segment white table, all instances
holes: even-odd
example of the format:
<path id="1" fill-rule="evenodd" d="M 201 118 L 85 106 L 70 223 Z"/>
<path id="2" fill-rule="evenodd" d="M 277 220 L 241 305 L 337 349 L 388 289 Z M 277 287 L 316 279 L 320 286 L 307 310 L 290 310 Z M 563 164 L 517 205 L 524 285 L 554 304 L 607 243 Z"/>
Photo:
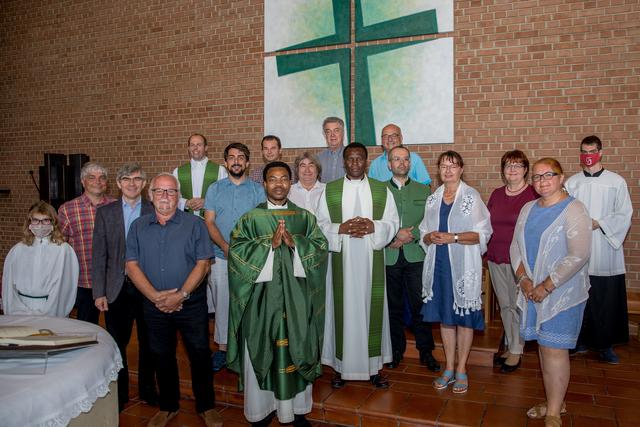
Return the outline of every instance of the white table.
<path id="1" fill-rule="evenodd" d="M 9 374 L 7 368 L 11 369 L 13 364 L 17 369 L 26 364 L 42 363 L 32 360 L 0 359 L 3 370 L 0 374 L 0 425 L 8 427 L 13 426 L 65 426 L 70 423 L 75 424 L 84 417 L 91 418 L 91 413 L 99 412 L 99 420 L 90 424 L 81 421 L 81 425 L 118 425 L 117 391 L 117 373 L 122 367 L 122 361 L 116 343 L 105 330 L 91 323 L 71 319 L 40 316 L 28 316 L 6 315 L 0 317 L 0 325 L 27 325 L 38 329 L 47 328 L 59 334 L 68 333 L 97 333 L 98 344 L 88 347 L 48 356 L 46 374 Z"/>

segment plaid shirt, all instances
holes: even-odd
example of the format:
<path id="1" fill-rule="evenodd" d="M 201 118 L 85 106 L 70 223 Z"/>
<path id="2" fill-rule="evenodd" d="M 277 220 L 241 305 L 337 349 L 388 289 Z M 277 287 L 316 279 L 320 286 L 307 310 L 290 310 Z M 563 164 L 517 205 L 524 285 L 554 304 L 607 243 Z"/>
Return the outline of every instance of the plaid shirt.
<path id="1" fill-rule="evenodd" d="M 92 241 L 96 209 L 101 206 L 105 205 L 116 200 L 106 196 L 95 207 L 85 193 L 82 195 L 74 199 L 63 204 L 58 211 L 58 218 L 61 230 L 68 242 L 73 248 L 77 256 L 79 264 L 79 273 L 78 286 L 84 288 L 91 288 Z"/>

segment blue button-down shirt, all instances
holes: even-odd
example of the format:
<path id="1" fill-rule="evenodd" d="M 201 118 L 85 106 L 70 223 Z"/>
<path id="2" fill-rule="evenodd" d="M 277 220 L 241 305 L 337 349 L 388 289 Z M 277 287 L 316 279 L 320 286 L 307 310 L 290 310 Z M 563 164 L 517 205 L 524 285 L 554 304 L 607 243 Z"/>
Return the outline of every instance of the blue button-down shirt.
<path id="1" fill-rule="evenodd" d="M 372 161 L 369 168 L 368 176 L 374 179 L 385 182 L 390 180 L 393 175 L 388 166 L 387 152 L 385 151 L 382 155 Z M 431 184 L 431 179 L 427 170 L 420 156 L 411 151 L 410 156 L 411 164 L 408 176 L 411 179 L 417 182 L 427 185 Z"/>
<path id="2" fill-rule="evenodd" d="M 322 167 L 320 181 L 324 183 L 330 182 L 341 178 L 345 175 L 343 154 L 344 150 L 344 146 L 342 146 L 334 152 L 328 149 L 325 150 L 317 155 Z"/>
<path id="3" fill-rule="evenodd" d="M 223 238 L 229 243 L 231 233 L 238 219 L 247 212 L 266 200 L 266 198 L 263 186 L 246 177 L 238 186 L 232 182 L 227 178 L 220 180 L 210 185 L 206 193 L 205 202 L 204 206 L 205 210 L 215 212 L 215 223 Z M 214 244 L 215 257 L 225 259 L 222 249 Z"/>
<path id="4" fill-rule="evenodd" d="M 137 201 L 132 208 L 124 199 L 121 199 L 122 203 L 125 233 L 125 240 L 128 235 L 129 230 L 131 225 L 133 221 L 140 217 L 141 211 L 141 197 Z"/>
<path id="5" fill-rule="evenodd" d="M 156 290 L 167 290 L 181 287 L 199 260 L 210 259 L 214 257 L 207 229 L 202 219 L 191 214 L 177 210 L 174 216 L 163 225 L 159 223 L 155 213 L 142 216 L 132 223 L 127 240 L 126 261 L 137 261 L 140 267 Z"/>

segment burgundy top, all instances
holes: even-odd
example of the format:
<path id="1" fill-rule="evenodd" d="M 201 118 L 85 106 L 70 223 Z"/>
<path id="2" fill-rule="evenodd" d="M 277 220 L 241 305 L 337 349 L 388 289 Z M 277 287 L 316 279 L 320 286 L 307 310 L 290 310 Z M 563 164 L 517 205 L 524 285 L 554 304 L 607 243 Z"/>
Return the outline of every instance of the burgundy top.
<path id="1" fill-rule="evenodd" d="M 531 185 L 527 185 L 527 188 L 521 193 L 515 196 L 510 196 L 506 194 L 506 186 L 500 187 L 493 191 L 488 202 L 487 207 L 491 216 L 491 225 L 493 229 L 493 234 L 488 244 L 487 255 L 488 260 L 497 264 L 503 264 L 510 263 L 510 258 L 509 251 L 517 219 L 522 208 L 526 203 L 539 197 Z"/>

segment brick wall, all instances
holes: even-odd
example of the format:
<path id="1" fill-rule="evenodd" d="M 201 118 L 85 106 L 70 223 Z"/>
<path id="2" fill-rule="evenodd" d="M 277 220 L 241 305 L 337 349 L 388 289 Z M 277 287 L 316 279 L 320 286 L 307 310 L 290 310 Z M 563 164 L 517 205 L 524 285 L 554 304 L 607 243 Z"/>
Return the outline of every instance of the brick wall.
<path id="1" fill-rule="evenodd" d="M 157 0 L 123 1 L 4 1 L 0 10 L 2 59 L 0 68 L 0 188 L 10 188 L 10 196 L 0 196 L 0 261 L 19 238 L 19 228 L 28 207 L 38 196 L 27 172 L 41 165 L 43 152 L 84 153 L 114 170 L 124 161 L 139 160 L 150 174 L 167 171 L 186 160 L 186 139 L 192 132 L 203 132 L 210 141 L 210 157 L 220 160 L 223 147 L 231 141 L 240 141 L 257 150 L 262 133 L 263 107 L 263 2 L 255 0 L 233 1 L 184 0 L 171 3 Z M 635 207 L 640 203 L 638 156 L 640 68 L 640 4 L 637 0 L 579 1 L 555 0 L 507 1 L 455 1 L 455 144 L 416 147 L 433 175 L 435 155 L 451 147 L 464 155 L 466 180 L 486 197 L 499 184 L 499 158 L 504 151 L 518 147 L 533 159 L 550 155 L 559 158 L 569 175 L 578 171 L 578 143 L 584 136 L 596 133 L 605 143 L 605 163 L 628 180 Z M 640 230 L 637 213 L 625 246 L 628 268 L 628 287 L 640 290 Z M 288 150 L 284 160 L 291 161 L 298 152 Z M 116 187 L 111 177 L 110 191 L 115 195 Z"/>

